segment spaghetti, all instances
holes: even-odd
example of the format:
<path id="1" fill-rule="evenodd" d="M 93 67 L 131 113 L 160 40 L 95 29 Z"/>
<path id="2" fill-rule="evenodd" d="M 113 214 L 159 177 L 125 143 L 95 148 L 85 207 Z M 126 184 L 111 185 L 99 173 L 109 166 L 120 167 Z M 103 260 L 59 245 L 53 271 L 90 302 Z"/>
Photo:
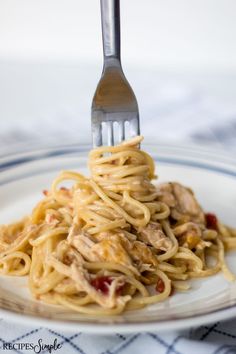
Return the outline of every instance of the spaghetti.
<path id="1" fill-rule="evenodd" d="M 54 180 L 49 191 L 44 191 L 45 196 L 34 209 L 31 215 L 18 222 L 0 227 L 0 272 L 5 275 L 22 276 L 29 275 L 29 289 L 36 298 L 49 303 L 60 305 L 85 314 L 102 315 L 113 315 L 162 301 L 168 298 L 174 290 L 189 290 L 188 278 L 206 277 L 222 271 L 227 279 L 231 281 L 236 278 L 228 268 L 225 261 L 225 251 L 236 247 L 236 230 L 220 223 L 213 214 L 205 214 L 195 198 L 191 190 L 176 182 L 154 185 L 151 181 L 155 178 L 154 163 L 151 157 L 138 147 L 143 138 L 138 136 L 117 146 L 97 148 L 91 151 L 89 157 L 89 167 L 92 175 L 89 179 L 76 172 L 64 171 Z M 60 185 L 69 179 L 74 182 L 69 189 Z"/>

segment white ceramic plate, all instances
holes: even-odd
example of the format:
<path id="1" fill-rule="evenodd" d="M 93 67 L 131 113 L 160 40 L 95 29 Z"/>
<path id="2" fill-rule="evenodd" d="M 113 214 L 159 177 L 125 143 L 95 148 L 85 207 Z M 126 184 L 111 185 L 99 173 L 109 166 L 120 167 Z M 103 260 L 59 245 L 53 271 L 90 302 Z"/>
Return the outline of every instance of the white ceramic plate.
<path id="1" fill-rule="evenodd" d="M 9 277 L 0 276 L 0 317 L 22 323 L 54 327 L 64 330 L 71 330 L 100 333 L 125 332 L 155 330 L 169 330 L 178 329 L 230 318 L 236 316 L 236 284 L 227 282 L 221 273 L 208 278 L 193 280 L 191 290 L 185 293 L 179 292 L 163 303 L 156 304 L 140 310 L 129 312 L 119 316 L 98 318 L 74 313 L 55 306 L 47 305 L 32 299 L 27 287 L 27 278 Z M 149 152 L 156 161 L 157 173 L 162 181 L 166 180 L 178 181 L 191 187 L 205 210 L 215 212 L 224 222 L 236 227 L 236 161 L 232 158 L 192 148 L 158 145 L 144 145 L 143 148 Z M 60 148 L 50 149 L 9 156 L 0 159 L 0 223 L 7 223 L 17 219 L 30 212 L 35 203 L 42 197 L 42 190 L 48 188 L 51 182 L 61 169 L 72 169 L 88 173 L 86 166 L 88 147 L 67 146 Z M 232 252 L 226 256 L 230 267 L 236 274 L 236 253 Z"/>

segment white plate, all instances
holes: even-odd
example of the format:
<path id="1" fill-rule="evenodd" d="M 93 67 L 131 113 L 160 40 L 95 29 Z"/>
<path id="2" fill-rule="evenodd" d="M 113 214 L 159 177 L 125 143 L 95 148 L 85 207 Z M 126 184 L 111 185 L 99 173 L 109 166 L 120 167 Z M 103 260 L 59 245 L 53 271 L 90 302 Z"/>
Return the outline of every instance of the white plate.
<path id="1" fill-rule="evenodd" d="M 71 330 L 101 333 L 145 331 L 150 330 L 169 330 L 178 329 L 230 318 L 236 316 L 236 284 L 227 282 L 221 273 L 204 279 L 193 280 L 191 290 L 185 293 L 179 292 L 164 302 L 118 316 L 98 318 L 91 316 L 77 314 L 57 306 L 48 305 L 32 299 L 27 287 L 27 278 L 9 277 L 0 276 L 0 317 L 22 323 L 54 327 L 64 330 Z M 206 211 L 211 211 L 217 214 L 222 221 L 236 227 L 236 164 L 235 159 L 193 148 L 157 145 L 144 145 L 143 148 L 149 152 L 156 161 L 157 171 L 161 181 L 167 180 L 178 181 L 191 187 L 195 192 L 198 199 Z M 7 223 L 17 219 L 30 212 L 35 203 L 42 197 L 42 190 L 47 189 L 55 176 L 63 169 L 72 169 L 88 173 L 86 166 L 88 147 L 67 146 L 62 148 L 48 149 L 11 156 L 0 159 L 0 200 L 1 204 L 0 223 Z M 236 253 L 232 252 L 227 255 L 227 260 L 232 270 L 236 272 Z"/>

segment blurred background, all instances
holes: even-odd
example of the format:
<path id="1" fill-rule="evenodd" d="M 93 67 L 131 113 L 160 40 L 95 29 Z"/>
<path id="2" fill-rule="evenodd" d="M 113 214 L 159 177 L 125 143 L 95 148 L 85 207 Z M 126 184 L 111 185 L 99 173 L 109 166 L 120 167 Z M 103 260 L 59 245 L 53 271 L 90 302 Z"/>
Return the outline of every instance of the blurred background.
<path id="1" fill-rule="evenodd" d="M 125 73 L 135 92 L 139 103 L 142 133 L 147 140 L 170 141 L 181 143 L 197 143 L 203 145 L 213 145 L 236 153 L 236 0 L 121 0 L 122 63 Z M 102 45 L 99 0 L 0 0 L 0 148 L 2 153 L 23 146 L 35 146 L 65 142 L 90 143 L 90 111 L 91 101 L 102 70 Z"/>

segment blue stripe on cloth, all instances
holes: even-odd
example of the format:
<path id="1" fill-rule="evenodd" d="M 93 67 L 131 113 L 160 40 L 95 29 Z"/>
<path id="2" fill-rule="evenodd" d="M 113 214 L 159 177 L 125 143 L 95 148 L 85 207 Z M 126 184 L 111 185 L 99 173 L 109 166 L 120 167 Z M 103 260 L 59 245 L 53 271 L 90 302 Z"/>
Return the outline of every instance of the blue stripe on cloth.
<path id="1" fill-rule="evenodd" d="M 213 332 L 226 336 L 231 338 L 236 339 L 236 335 L 233 335 L 231 334 L 215 328 L 214 327 Z"/>
<path id="2" fill-rule="evenodd" d="M 60 344 L 66 343 L 65 342 L 69 344 L 81 354 L 86 354 L 83 350 L 74 343 L 71 340 L 79 336 L 80 334 L 81 336 L 81 332 L 79 332 L 69 337 L 66 337 L 60 333 L 56 332 L 55 331 L 48 328 L 47 329 L 48 331 L 53 334 L 63 339 L 63 340 Z"/>
<path id="3" fill-rule="evenodd" d="M 236 345 L 221 345 L 220 347 L 215 350 L 212 354 L 225 354 L 229 351 L 227 350 L 230 350 L 233 352 L 230 354 L 235 354 L 236 352 Z M 225 351 L 223 350 L 226 349 Z"/>
<path id="4" fill-rule="evenodd" d="M 131 337 L 125 342 L 119 346 L 120 347 L 113 349 L 115 350 L 107 350 L 101 353 L 102 354 L 117 354 L 122 351 L 122 350 L 126 348 L 133 342 L 142 334 L 138 333 L 136 334 Z"/>
<path id="5" fill-rule="evenodd" d="M 167 343 L 161 338 L 156 334 L 152 333 L 148 333 L 150 332 L 146 333 L 160 344 L 169 350 L 170 348 L 171 350 L 171 353 L 178 354 L 182 354 L 182 353 L 174 349 L 173 347 L 171 348 L 171 345 L 170 345 Z"/>
<path id="6" fill-rule="evenodd" d="M 125 336 L 118 333 L 116 333 L 116 337 L 117 335 L 120 339 L 125 340 L 127 339 Z"/>
<path id="7" fill-rule="evenodd" d="M 202 336 L 200 339 L 202 341 L 217 327 L 219 323 L 219 322 L 216 323 L 211 326 L 212 327 L 207 328 L 207 330 Z"/>
<path id="8" fill-rule="evenodd" d="M 178 336 L 174 339 L 172 343 L 169 347 L 166 353 L 167 354 L 171 354 L 173 351 L 173 349 L 177 343 L 180 339 L 186 339 L 181 335 L 179 336 Z"/>
<path id="9" fill-rule="evenodd" d="M 21 340 L 22 339 L 28 336 L 38 332 L 38 331 L 42 329 L 42 327 L 38 327 L 40 328 L 35 329 L 20 336 L 11 341 L 11 343 L 14 343 Z"/>

